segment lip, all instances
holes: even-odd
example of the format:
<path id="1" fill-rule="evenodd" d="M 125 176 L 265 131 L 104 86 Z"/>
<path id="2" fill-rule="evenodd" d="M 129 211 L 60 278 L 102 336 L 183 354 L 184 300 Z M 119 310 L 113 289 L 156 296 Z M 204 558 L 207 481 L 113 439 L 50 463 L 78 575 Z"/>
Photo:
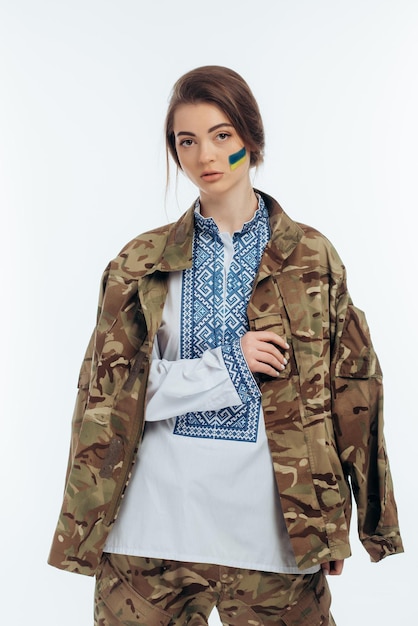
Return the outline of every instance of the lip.
<path id="1" fill-rule="evenodd" d="M 200 178 L 204 180 L 210 182 L 210 181 L 214 182 L 220 179 L 223 175 L 223 173 L 219 171 L 205 171 L 201 174 Z"/>

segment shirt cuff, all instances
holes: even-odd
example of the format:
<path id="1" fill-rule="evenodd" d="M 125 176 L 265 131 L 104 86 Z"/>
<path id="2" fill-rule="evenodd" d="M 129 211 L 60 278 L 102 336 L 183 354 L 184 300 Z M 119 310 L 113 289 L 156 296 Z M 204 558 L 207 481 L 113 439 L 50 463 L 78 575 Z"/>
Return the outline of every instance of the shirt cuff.
<path id="1" fill-rule="evenodd" d="M 255 398 L 260 398 L 261 393 L 254 377 L 248 366 L 241 348 L 241 343 L 239 339 L 230 344 L 222 345 L 222 354 L 226 368 L 233 384 L 243 404 L 244 404 Z"/>

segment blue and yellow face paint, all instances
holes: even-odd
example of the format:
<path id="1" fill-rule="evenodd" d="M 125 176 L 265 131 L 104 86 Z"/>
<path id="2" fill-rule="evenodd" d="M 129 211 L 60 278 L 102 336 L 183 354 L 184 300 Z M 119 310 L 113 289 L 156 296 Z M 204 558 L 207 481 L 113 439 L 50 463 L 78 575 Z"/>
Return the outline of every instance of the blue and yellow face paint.
<path id="1" fill-rule="evenodd" d="M 232 171 L 239 167 L 245 160 L 246 156 L 246 150 L 245 145 L 242 149 L 228 157 L 230 168 Z"/>

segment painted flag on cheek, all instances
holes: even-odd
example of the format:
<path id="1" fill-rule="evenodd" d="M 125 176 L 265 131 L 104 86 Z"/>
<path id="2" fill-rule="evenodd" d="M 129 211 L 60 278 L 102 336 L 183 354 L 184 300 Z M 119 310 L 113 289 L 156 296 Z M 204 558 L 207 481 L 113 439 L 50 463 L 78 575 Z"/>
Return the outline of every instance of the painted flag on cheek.
<path id="1" fill-rule="evenodd" d="M 246 157 L 246 150 L 245 145 L 242 149 L 228 157 L 230 166 L 230 169 L 233 171 L 243 163 Z"/>

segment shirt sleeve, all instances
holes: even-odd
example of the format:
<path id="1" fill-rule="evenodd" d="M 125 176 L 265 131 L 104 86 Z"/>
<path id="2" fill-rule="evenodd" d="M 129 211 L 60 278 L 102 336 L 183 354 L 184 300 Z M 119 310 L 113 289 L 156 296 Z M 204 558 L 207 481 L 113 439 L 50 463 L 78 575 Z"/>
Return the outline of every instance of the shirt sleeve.
<path id="1" fill-rule="evenodd" d="M 196 412 L 212 410 L 219 410 L 225 407 L 238 406 L 243 403 L 225 364 L 222 354 L 222 348 L 218 347 L 204 352 L 200 358 L 188 359 L 181 359 L 173 361 L 157 358 L 152 359 L 147 391 L 145 417 L 146 421 L 157 421 L 171 418 L 191 412 Z M 153 356 L 157 355 L 154 350 Z"/>
<path id="2" fill-rule="evenodd" d="M 247 363 L 243 353 L 240 338 L 230 344 L 226 344 L 222 346 L 222 353 L 225 365 L 236 390 L 243 404 L 255 399 L 259 399 L 261 395 L 259 387 Z"/>

